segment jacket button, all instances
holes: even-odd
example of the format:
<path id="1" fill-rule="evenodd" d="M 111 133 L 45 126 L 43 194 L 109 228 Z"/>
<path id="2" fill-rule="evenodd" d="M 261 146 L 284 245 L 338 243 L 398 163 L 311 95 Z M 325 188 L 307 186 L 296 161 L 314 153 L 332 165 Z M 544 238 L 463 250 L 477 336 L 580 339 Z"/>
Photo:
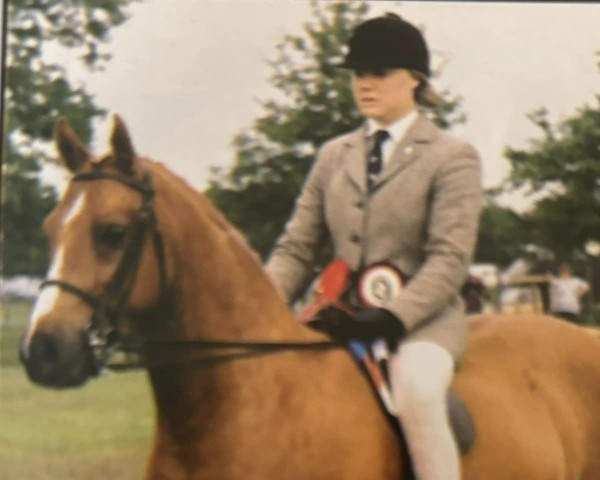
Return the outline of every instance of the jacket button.
<path id="1" fill-rule="evenodd" d="M 357 244 L 359 243 L 361 239 L 359 235 L 354 233 L 350 237 L 350 241 L 353 243 Z"/>
<path id="2" fill-rule="evenodd" d="M 363 201 L 358 201 L 355 203 L 355 207 L 359 209 L 363 209 L 365 206 L 365 202 Z"/>

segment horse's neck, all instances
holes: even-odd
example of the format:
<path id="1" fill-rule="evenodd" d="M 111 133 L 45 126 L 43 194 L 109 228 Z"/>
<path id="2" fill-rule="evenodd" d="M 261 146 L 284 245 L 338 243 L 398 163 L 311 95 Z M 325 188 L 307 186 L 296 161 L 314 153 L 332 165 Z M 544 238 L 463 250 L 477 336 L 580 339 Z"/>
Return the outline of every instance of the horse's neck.
<path id="1" fill-rule="evenodd" d="M 208 200 L 178 183 L 168 185 L 169 177 L 157 180 L 157 188 L 163 188 L 159 217 L 165 240 L 166 252 L 172 266 L 171 277 L 175 318 L 169 320 L 177 325 L 177 336 L 185 339 L 239 341 L 293 341 L 321 338 L 299 325 L 269 280 L 256 257 L 245 244 L 238 233 L 230 226 Z M 242 389 L 240 382 L 246 384 L 236 362 L 235 368 L 224 367 L 228 375 L 219 375 L 220 367 L 196 367 L 192 365 L 165 370 L 152 376 L 158 402 L 175 413 L 187 410 L 192 417 L 194 412 L 203 410 L 205 414 L 211 410 L 227 408 L 227 403 L 213 394 L 223 385 L 235 392 Z M 234 393 L 227 398 L 236 402 Z M 262 371 L 252 375 L 269 375 Z M 208 353 L 230 353 L 217 351 Z"/>
<path id="2" fill-rule="evenodd" d="M 293 318 L 289 309 L 284 303 L 267 277 L 258 261 L 246 246 L 242 244 L 235 231 L 230 228 L 222 230 L 211 225 L 213 229 L 212 236 L 200 231 L 190 232 L 185 242 L 180 243 L 182 249 L 176 254 L 178 269 L 176 284 L 177 294 L 182 325 L 188 335 L 241 340 L 250 340 L 254 339 L 273 340 L 300 334 L 301 331 Z M 197 243 L 197 248 L 192 247 L 191 243 Z"/>
<path id="3" fill-rule="evenodd" d="M 173 279 L 180 318 L 180 323 L 188 335 L 227 335 L 241 340 L 244 336 L 259 335 L 271 337 L 302 332 L 292 320 L 290 310 L 284 303 L 262 269 L 257 255 L 253 253 L 239 234 L 205 196 L 194 191 L 181 180 L 157 166 L 156 182 L 161 204 L 158 221 L 165 226 L 165 238 L 169 255 L 174 266 Z"/>
<path id="4" fill-rule="evenodd" d="M 376 405 L 371 392 L 345 352 L 287 352 L 209 365 L 199 365 L 192 362 L 152 369 L 150 375 L 157 407 L 157 431 L 149 470 L 152 479 L 167 478 L 303 478 L 334 478 L 322 470 L 328 461 L 346 463 L 346 457 L 330 458 L 329 448 L 337 442 L 356 438 L 355 434 L 338 436 L 339 424 L 333 415 L 324 414 L 318 399 L 328 398 L 345 425 L 356 420 L 359 432 L 378 424 L 383 435 L 375 435 L 374 448 L 384 447 L 395 451 L 396 444 L 378 409 L 362 407 Z M 169 262 L 176 316 L 171 320 L 184 338 L 248 342 L 321 341 L 325 338 L 298 324 L 267 277 L 260 264 L 236 233 L 206 199 L 179 188 L 170 195 L 161 196 L 159 220 L 166 219 L 164 227 L 166 251 Z M 330 433 L 321 441 L 314 441 L 314 433 L 321 430 Z M 196 355 L 200 353 L 190 347 L 180 353 Z M 279 445 L 279 453 L 272 454 L 266 449 Z M 211 350 L 201 356 L 230 353 Z M 366 461 L 359 459 L 355 465 L 368 465 Z M 353 401 L 345 402 L 349 391 Z M 385 453 L 383 458 L 395 458 Z"/>

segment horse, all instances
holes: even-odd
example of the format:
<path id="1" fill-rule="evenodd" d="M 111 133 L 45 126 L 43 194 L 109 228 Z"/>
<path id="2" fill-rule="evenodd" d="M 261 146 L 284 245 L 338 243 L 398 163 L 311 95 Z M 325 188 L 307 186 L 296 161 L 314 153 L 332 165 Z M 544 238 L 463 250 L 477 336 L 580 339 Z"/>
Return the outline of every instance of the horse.
<path id="1" fill-rule="evenodd" d="M 389 423 L 369 385 L 348 352 L 323 334 L 301 325 L 268 278 L 257 255 L 208 198 L 158 162 L 136 153 L 124 122 L 115 115 L 108 154 L 93 155 L 63 119 L 57 125 L 55 141 L 61 159 L 73 175 L 58 205 L 43 224 L 50 240 L 51 262 L 21 344 L 21 357 L 31 381 L 53 388 L 80 387 L 107 365 L 114 349 L 140 347 L 155 405 L 155 427 L 145 478 L 151 480 L 248 479 L 285 478 L 289 480 L 409 480 L 403 443 Z M 470 340 L 452 386 L 464 401 L 474 420 L 477 436 L 470 450 L 462 456 L 462 475 L 465 480 L 598 480 L 600 467 L 600 339 L 567 322 L 539 315 L 478 315 L 469 320 Z"/>

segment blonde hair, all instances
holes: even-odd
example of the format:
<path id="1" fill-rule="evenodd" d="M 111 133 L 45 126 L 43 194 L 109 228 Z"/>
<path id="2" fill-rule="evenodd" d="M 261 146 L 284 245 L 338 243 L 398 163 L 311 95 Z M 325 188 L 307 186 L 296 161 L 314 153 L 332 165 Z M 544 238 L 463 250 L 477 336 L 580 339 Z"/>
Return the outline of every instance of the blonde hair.
<path id="1" fill-rule="evenodd" d="M 430 84 L 427 77 L 420 72 L 414 70 L 410 70 L 411 75 L 419 82 L 419 84 L 414 91 L 415 100 L 418 104 L 428 108 L 432 108 L 442 104 L 444 101 L 442 97 Z"/>

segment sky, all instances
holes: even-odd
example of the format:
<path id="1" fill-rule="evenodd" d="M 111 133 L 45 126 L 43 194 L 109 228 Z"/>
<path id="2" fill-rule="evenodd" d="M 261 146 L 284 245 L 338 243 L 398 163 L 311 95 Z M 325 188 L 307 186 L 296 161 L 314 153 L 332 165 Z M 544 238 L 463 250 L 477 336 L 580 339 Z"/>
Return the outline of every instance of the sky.
<path id="1" fill-rule="evenodd" d="M 204 189 L 211 174 L 211 167 L 231 165 L 235 155 L 231 143 L 234 135 L 250 125 L 262 112 L 258 102 L 275 96 L 268 79 L 272 71 L 267 61 L 276 57 L 275 45 L 287 34 L 299 34 L 311 15 L 308 0 L 145 0 L 130 7 L 131 17 L 126 24 L 113 30 L 108 48 L 113 57 L 103 72 L 89 73 L 64 57 L 72 77 L 96 97 L 97 104 L 124 118 L 137 151 L 162 162 L 198 189 Z M 481 153 L 484 187 L 497 186 L 509 172 L 509 165 L 503 154 L 504 147 L 522 148 L 541 134 L 527 118 L 527 114 L 543 106 L 549 110 L 551 121 L 556 122 L 574 114 L 585 104 L 596 105 L 595 94 L 600 92 L 600 76 L 596 52 L 600 50 L 600 4 L 553 3 L 418 2 L 372 1 L 370 17 L 391 10 L 421 28 L 432 52 L 435 66 L 444 61 L 443 74 L 432 83 L 440 90 L 447 89 L 463 98 L 462 109 L 468 117 L 467 124 L 452 129 L 455 134 L 473 144 Z M 93 148 L 105 151 L 111 123 L 108 119 L 98 123 Z M 524 200 L 515 196 L 506 198 L 518 209 Z"/>

